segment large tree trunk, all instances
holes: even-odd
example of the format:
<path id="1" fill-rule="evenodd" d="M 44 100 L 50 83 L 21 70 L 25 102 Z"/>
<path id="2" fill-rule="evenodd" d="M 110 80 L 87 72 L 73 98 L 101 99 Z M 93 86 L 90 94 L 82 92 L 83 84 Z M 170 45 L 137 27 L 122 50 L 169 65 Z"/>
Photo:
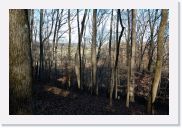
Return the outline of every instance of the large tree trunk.
<path id="1" fill-rule="evenodd" d="M 28 10 L 24 10 L 22 9 L 18 10 L 10 9 L 9 12 L 9 39 L 10 43 L 9 50 L 9 114 L 14 114 L 12 115 L 21 114 L 32 114 L 31 102 L 32 98 L 31 99 L 32 89 L 32 72 L 31 70 L 30 43 L 28 21 Z"/>
<path id="2" fill-rule="evenodd" d="M 131 57 L 131 73 L 130 86 L 128 90 L 129 90 L 130 100 L 132 102 L 134 102 L 134 95 L 135 81 L 135 74 L 134 76 L 135 70 L 135 56 L 136 42 L 136 13 L 137 13 L 135 9 L 132 9 L 132 39 L 131 37 L 132 46 L 131 51 L 132 49 L 131 54 L 132 54 Z"/>
<path id="3" fill-rule="evenodd" d="M 97 17 L 97 9 L 93 9 L 93 24 L 92 28 L 93 26 L 92 30 L 92 34 L 93 32 L 92 37 L 92 54 L 91 52 L 92 56 L 92 76 L 93 74 L 92 79 L 92 85 L 94 89 L 95 87 L 95 92 L 97 96 L 98 94 L 98 88 L 97 81 L 96 77 L 97 78 L 96 74 L 97 70 L 97 66 L 96 55 L 96 43 L 97 29 L 97 19 L 96 21 Z"/>
<path id="4" fill-rule="evenodd" d="M 157 40 L 157 59 L 155 69 L 154 80 L 153 78 L 152 89 L 150 97 L 149 95 L 148 108 L 148 113 L 151 114 L 152 114 L 154 107 L 153 109 L 153 105 L 155 101 L 156 97 L 159 84 L 159 83 L 161 76 L 162 65 L 163 55 L 163 51 L 164 53 L 163 48 L 164 37 L 165 29 L 167 24 L 168 14 L 168 10 L 166 9 L 162 9 L 162 11 L 161 16 L 162 16 L 159 28 Z"/>

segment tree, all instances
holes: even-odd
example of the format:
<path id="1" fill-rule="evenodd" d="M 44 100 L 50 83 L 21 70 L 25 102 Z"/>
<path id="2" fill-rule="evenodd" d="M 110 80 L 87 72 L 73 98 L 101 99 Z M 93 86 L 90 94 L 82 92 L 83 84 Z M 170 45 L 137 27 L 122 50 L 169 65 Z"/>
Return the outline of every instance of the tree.
<path id="1" fill-rule="evenodd" d="M 9 12 L 9 38 L 10 42 L 9 53 L 9 113 L 14 115 L 19 114 L 32 114 L 31 99 L 32 101 L 32 78 L 31 63 L 30 40 L 29 36 L 30 32 L 28 25 L 29 25 L 28 20 L 28 10 L 19 9 L 15 10 L 16 9 L 10 9 Z"/>
<path id="2" fill-rule="evenodd" d="M 129 102 L 134 102 L 134 96 L 135 80 L 135 75 L 134 77 L 135 69 L 135 57 L 136 41 L 136 12 L 137 14 L 136 9 L 132 9 L 132 24 L 131 39 L 131 63 L 130 67 L 131 69 L 132 70 L 128 69 L 129 73 L 131 72 L 131 75 L 128 75 L 129 78 L 128 79 L 129 84 L 128 82 L 127 86 L 127 97 L 126 106 L 129 107 Z"/>
<path id="3" fill-rule="evenodd" d="M 44 10 L 42 9 L 40 9 L 40 19 L 39 34 L 40 48 L 40 58 L 39 56 L 40 61 L 39 76 L 39 80 L 43 80 L 44 65 L 44 44 L 46 40 L 50 37 L 52 32 L 54 21 L 54 16 L 55 12 L 56 11 L 52 10 L 52 20 L 51 29 L 49 33 L 48 32 L 46 36 L 43 36 L 43 32 L 44 18 Z"/>
<path id="4" fill-rule="evenodd" d="M 135 58 L 136 60 L 135 56 L 136 42 L 136 14 L 137 12 L 134 8 L 132 11 L 132 36 L 131 40 L 132 46 L 131 51 L 132 49 L 131 54 L 131 85 L 129 89 L 131 91 L 130 94 L 131 92 L 130 97 L 130 101 L 133 102 L 134 102 L 134 94 L 135 80 L 135 75 L 134 77 L 135 69 Z"/>
<path id="5" fill-rule="evenodd" d="M 57 30 L 56 35 L 56 37 L 54 49 L 54 58 L 55 64 L 54 62 L 55 68 L 55 73 L 56 79 L 58 74 L 57 71 L 57 67 L 58 53 L 58 43 L 59 41 L 62 37 L 68 30 L 69 29 L 64 30 L 60 29 L 64 26 L 63 25 L 67 23 L 67 12 L 62 9 L 60 15 L 59 13 L 58 24 L 57 28 L 56 32 Z M 61 63 L 63 63 L 62 51 L 64 44 L 61 44 Z M 66 13 L 63 13 L 64 12 Z"/>
<path id="6" fill-rule="evenodd" d="M 130 86 L 131 72 L 131 52 L 130 45 L 131 47 L 130 42 L 131 38 L 130 31 L 131 31 L 130 26 L 130 11 L 128 8 L 127 12 L 128 16 L 127 14 L 128 18 L 128 29 L 127 44 L 127 67 L 128 65 L 127 70 L 127 94 L 126 103 L 126 107 L 129 107 L 130 94 L 129 96 L 130 93 L 129 90 Z"/>
<path id="7" fill-rule="evenodd" d="M 53 40 L 52 44 L 53 42 L 52 53 L 52 58 L 51 63 L 52 63 L 54 63 L 50 65 L 52 66 L 51 67 L 52 67 L 53 64 L 54 64 L 54 70 L 55 76 L 57 76 L 56 72 L 57 74 L 57 66 L 56 62 L 57 64 L 56 59 L 56 55 L 55 54 L 57 49 L 54 47 L 56 47 L 57 39 L 57 32 L 58 28 L 59 16 L 59 9 L 56 9 L 55 13 L 56 11 L 56 18 L 54 30 L 53 36 Z M 62 15 L 63 10 L 61 13 Z M 52 69 L 50 67 L 50 70 Z"/>
<path id="8" fill-rule="evenodd" d="M 82 75 L 81 71 L 82 73 L 81 66 L 81 62 L 82 64 L 81 57 L 81 45 L 83 34 L 85 23 L 87 13 L 87 9 L 86 8 L 84 14 L 81 24 L 81 30 L 80 32 L 79 13 L 79 9 L 77 9 L 77 23 L 78 27 L 77 25 L 78 29 L 78 45 L 77 50 L 75 56 L 75 68 L 77 77 L 78 89 L 80 89 L 82 84 L 81 81 L 82 83 Z"/>
<path id="9" fill-rule="evenodd" d="M 91 45 L 92 49 L 92 54 L 91 52 L 92 56 L 92 87 L 96 89 L 95 91 L 96 95 L 98 95 L 98 91 L 97 78 L 96 74 L 97 70 L 97 66 L 96 53 L 96 44 L 97 30 L 97 9 L 93 9 L 93 19 L 92 34 L 93 32 L 92 37 L 92 47 Z"/>
<path id="10" fill-rule="evenodd" d="M 115 60 L 114 69 L 113 75 L 114 73 L 114 80 L 115 94 L 115 99 L 117 99 L 117 84 L 118 72 L 117 74 L 118 66 L 118 59 L 120 46 L 121 38 L 123 35 L 124 29 L 125 29 L 122 22 L 120 9 L 118 9 L 117 12 L 117 16 L 116 31 L 116 50 L 115 55 L 116 53 L 115 58 L 116 56 Z M 119 22 L 120 22 L 121 27 L 121 31 L 118 39 L 118 36 Z"/>
<path id="11" fill-rule="evenodd" d="M 139 61 L 138 70 L 141 71 L 142 71 L 142 67 L 144 63 L 143 60 L 143 56 L 144 58 L 145 51 L 147 47 L 147 46 L 148 45 L 144 44 L 144 40 L 145 36 L 144 38 L 147 29 L 148 23 L 149 20 L 146 18 L 146 12 L 147 12 L 146 10 L 142 10 L 140 13 L 139 18 L 138 16 L 138 20 L 137 29 L 138 27 L 137 31 L 139 46 L 137 47 L 141 47 L 138 49 L 140 50 L 139 57 L 140 58 Z"/>
<path id="12" fill-rule="evenodd" d="M 155 28 L 158 17 L 159 18 L 157 14 L 158 14 L 158 9 L 154 10 L 151 15 L 150 9 L 149 11 L 148 9 L 149 19 L 150 34 L 150 43 L 148 53 L 149 58 L 148 67 L 148 71 L 151 71 L 151 67 L 153 62 L 153 56 L 155 47 L 154 44 L 154 39 L 155 33 L 154 32 L 156 31 L 153 31 L 157 28 Z M 154 18 L 153 15 L 154 11 L 155 11 Z"/>
<path id="13" fill-rule="evenodd" d="M 109 105 L 112 106 L 112 99 L 113 89 L 115 86 L 115 100 L 117 97 L 117 75 L 118 63 L 118 59 L 120 46 L 121 38 L 123 35 L 123 34 L 125 27 L 124 27 L 122 22 L 120 9 L 117 9 L 117 16 L 116 31 L 116 46 L 115 59 L 114 68 L 113 70 L 114 86 L 112 85 L 110 89 L 111 93 L 110 91 L 110 101 Z M 118 39 L 118 34 L 119 22 L 121 26 L 121 31 Z"/>
<path id="14" fill-rule="evenodd" d="M 148 110 L 147 110 L 149 114 L 152 114 L 154 111 L 154 104 L 156 97 L 159 84 L 159 83 L 161 76 L 162 65 L 164 49 L 163 47 L 164 39 L 165 30 L 167 25 L 168 14 L 168 10 L 166 9 L 162 9 L 161 16 L 161 20 L 158 33 L 157 42 L 157 59 L 155 67 L 154 80 L 153 78 L 152 86 L 151 95 L 149 96 L 148 105 Z"/>
<path id="15" fill-rule="evenodd" d="M 42 58 L 44 58 L 43 53 L 43 42 L 42 37 L 43 29 L 42 31 L 43 27 L 43 9 L 41 9 L 40 12 L 40 21 L 39 34 L 40 48 L 40 62 L 39 75 L 39 80 L 42 80 L 43 67 L 43 63 L 44 59 Z"/>
<path id="16" fill-rule="evenodd" d="M 112 84 L 111 80 L 111 76 L 112 74 L 111 71 L 112 73 L 111 59 L 111 49 L 112 35 L 112 31 L 113 17 L 113 10 L 112 8 L 111 17 L 110 28 L 110 32 L 109 45 L 109 70 L 110 68 L 109 73 L 109 79 L 110 77 L 109 84 L 110 88 L 109 95 L 109 105 L 111 108 L 112 104 L 112 96 L 113 92 L 112 94 L 113 90 Z"/>
<path id="17" fill-rule="evenodd" d="M 68 50 L 68 54 L 69 64 L 71 65 L 71 29 L 70 16 L 70 9 L 68 9 L 68 23 L 69 35 L 69 39 Z M 69 80 L 68 84 L 69 84 L 68 86 L 70 87 L 70 79 L 71 73 L 70 68 L 69 70 L 69 74 L 68 77 L 69 75 Z M 69 67 L 71 68 L 71 66 Z"/>

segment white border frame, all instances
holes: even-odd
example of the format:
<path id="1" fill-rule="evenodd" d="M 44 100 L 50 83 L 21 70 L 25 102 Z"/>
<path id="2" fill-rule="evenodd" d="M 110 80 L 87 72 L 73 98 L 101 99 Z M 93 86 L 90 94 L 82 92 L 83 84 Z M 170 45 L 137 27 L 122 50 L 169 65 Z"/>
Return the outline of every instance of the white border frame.
<path id="1" fill-rule="evenodd" d="M 178 2 L 175 0 L 127 0 L 123 1 L 119 0 L 49 0 L 45 1 L 37 0 L 25 0 L 27 1 L 19 0 L 7 0 L 0 4 L 1 8 L 0 14 L 1 18 L 0 25 L 0 35 L 4 35 L 0 39 L 0 57 L 1 61 L 0 66 L 0 82 L 1 80 L 0 89 L 0 99 L 1 103 L 0 112 L 0 122 L 4 124 L 63 124 L 75 125 L 84 124 L 105 124 L 121 125 L 119 124 L 128 125 L 134 125 L 141 124 L 148 125 L 146 124 L 157 125 L 179 125 L 179 74 L 178 70 L 179 66 L 179 53 L 178 49 L 179 45 L 178 39 Z M 169 9 L 169 56 L 170 60 L 169 67 L 169 77 L 170 81 L 169 92 L 170 98 L 169 111 L 169 115 L 28 115 L 24 116 L 18 115 L 9 115 L 9 53 L 9 9 L 23 9 L 25 8 L 29 9 L 34 8 L 58 8 L 62 9 L 91 8 L 97 8 L 99 9 L 104 8 L 113 9 L 111 8 L 132 9 L 132 8 L 139 9 L 156 9 L 154 8 L 163 9 Z"/>

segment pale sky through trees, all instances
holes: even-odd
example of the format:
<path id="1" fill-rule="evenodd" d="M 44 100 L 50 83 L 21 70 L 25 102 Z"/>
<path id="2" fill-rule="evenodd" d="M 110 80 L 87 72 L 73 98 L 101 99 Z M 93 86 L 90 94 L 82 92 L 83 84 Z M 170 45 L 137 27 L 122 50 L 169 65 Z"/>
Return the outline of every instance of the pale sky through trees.
<path id="1" fill-rule="evenodd" d="M 98 29 L 97 33 L 102 32 L 106 35 L 106 39 L 104 43 L 108 43 L 110 23 L 111 11 L 111 9 L 105 9 L 106 13 L 103 15 L 99 15 L 99 13 L 103 11 L 103 9 L 99 9 L 97 13 L 98 13 L 97 18 L 99 18 L 99 16 L 103 16 L 103 21 L 101 25 L 96 29 Z M 142 25 L 146 22 L 149 24 L 148 22 L 147 21 L 149 18 L 148 14 L 147 9 L 138 9 L 137 12 L 137 29 L 136 27 L 137 32 L 142 31 L 140 26 L 138 25 Z M 78 41 L 77 27 L 76 14 L 76 9 L 71 9 L 71 19 L 74 17 L 73 21 L 71 21 L 72 35 L 72 43 L 77 43 Z M 60 37 L 59 43 L 68 43 L 68 31 L 65 30 L 67 30 L 68 29 L 67 18 L 67 9 L 64 9 L 63 14 L 64 15 L 63 17 L 64 21 L 62 22 L 67 22 L 61 27 L 60 32 L 60 34 L 65 31 L 67 31 L 64 33 L 63 35 L 61 39 Z M 91 18 L 92 12 L 90 8 L 89 10 L 89 15 L 87 15 L 86 20 L 86 36 L 87 40 L 91 41 L 91 33 L 92 33 L 89 28 L 93 27 L 92 26 L 92 16 Z M 125 29 L 123 37 L 120 41 L 125 42 L 125 38 L 126 34 L 125 34 L 128 28 L 127 27 L 127 14 L 126 10 L 122 10 L 121 15 Z M 37 9 L 36 8 L 34 18 L 35 16 L 35 22 L 34 26 L 38 27 L 37 28 L 37 40 L 39 43 L 39 26 L 40 10 Z M 146 30 L 146 33 L 144 37 L 144 41 L 145 43 L 150 35 L 149 32 L 150 30 L 149 25 L 147 26 Z M 47 10 L 46 10 L 49 16 L 48 15 L 49 24 L 50 24 L 48 29 L 52 28 L 51 27 L 51 14 L 50 16 L 51 10 L 49 9 Z M 80 25 L 82 20 L 84 11 L 83 9 L 80 9 L 80 14 L 79 12 L 80 18 L 79 16 L 80 21 Z M 115 27 L 114 25 L 116 24 L 115 21 L 113 26 L 114 28 L 113 35 L 115 35 Z M 151 9 L 151 15 L 154 15 L 154 9 Z M 154 26 L 156 27 L 154 31 L 155 34 L 158 28 L 157 27 L 158 25 Z M 52 33 L 49 39 L 52 40 L 53 38 L 53 33 Z M 116 19 L 116 13 L 114 10 L 114 19 Z M 157 24 L 159 24 L 160 20 L 160 16 L 157 21 Z M 44 29 L 46 29 L 46 22 L 44 25 Z M 45 19 L 47 23 L 47 16 L 45 16 Z M 160 15 L 160 9 L 158 12 L 158 15 Z M 121 29 L 121 27 L 120 26 L 119 29 L 119 33 Z M 56 19 L 56 15 L 55 14 L 54 20 Z M 137 36 L 139 36 L 138 33 Z M 50 43 L 52 43 L 51 40 Z M 86 41 L 87 43 L 89 42 L 87 41 Z M 55 24 L 55 22 L 53 23 Z M 53 28 L 54 31 L 54 27 Z M 60 10 L 61 12 L 61 9 Z"/>

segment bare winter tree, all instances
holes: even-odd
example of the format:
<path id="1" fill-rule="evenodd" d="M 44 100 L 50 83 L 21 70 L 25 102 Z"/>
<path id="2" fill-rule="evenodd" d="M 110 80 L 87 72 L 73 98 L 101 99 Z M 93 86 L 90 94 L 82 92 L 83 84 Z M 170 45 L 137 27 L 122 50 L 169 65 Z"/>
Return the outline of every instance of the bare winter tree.
<path id="1" fill-rule="evenodd" d="M 131 47 L 131 66 L 130 64 L 131 68 L 131 77 L 129 74 L 128 76 L 130 80 L 128 80 L 129 84 L 128 82 L 127 91 L 127 97 L 126 106 L 129 107 L 129 102 L 134 102 L 134 96 L 135 80 L 135 75 L 134 77 L 135 69 L 135 56 L 136 40 L 136 15 L 137 11 L 134 9 L 132 9 L 132 24 L 131 39 L 131 44 L 132 42 Z"/>
<path id="2" fill-rule="evenodd" d="M 112 96 L 113 92 L 112 94 L 113 90 L 111 79 L 112 73 L 111 74 L 112 70 L 111 59 L 111 47 L 112 37 L 112 33 L 113 29 L 112 31 L 113 27 L 112 29 L 113 21 L 113 10 L 112 8 L 111 17 L 110 28 L 110 32 L 109 45 L 109 70 L 110 68 L 109 73 L 109 79 L 110 77 L 109 84 L 110 89 L 109 94 L 109 105 L 111 108 L 112 104 Z"/>
<path id="3" fill-rule="evenodd" d="M 57 74 L 56 75 L 57 72 L 57 63 L 56 65 L 57 61 L 56 63 L 56 57 L 55 52 L 56 54 L 56 47 L 55 49 L 56 45 L 57 41 L 56 43 L 57 39 L 57 34 L 58 30 L 59 16 L 59 9 L 56 9 L 55 14 L 56 12 L 56 18 L 54 30 L 53 36 L 53 40 L 52 45 L 53 43 L 52 50 L 52 55 L 51 66 L 51 68 L 54 63 L 54 65 L 55 77 Z M 63 9 L 61 12 L 62 15 L 63 11 Z M 49 69 L 52 70 L 52 68 Z"/>
<path id="4" fill-rule="evenodd" d="M 96 54 L 96 44 L 97 30 L 97 9 L 93 9 L 93 24 L 92 28 L 93 26 L 92 31 L 93 31 L 92 34 L 93 32 L 92 37 L 92 54 L 91 52 L 92 56 L 92 87 L 96 89 L 95 92 L 97 96 L 98 94 L 98 88 L 97 81 L 96 77 L 97 79 L 96 75 L 97 69 Z"/>
<path id="5" fill-rule="evenodd" d="M 69 70 L 68 73 L 69 80 L 68 85 L 70 88 L 70 84 L 71 70 L 70 72 L 71 68 L 71 28 L 70 15 L 70 9 L 68 9 L 68 24 L 69 34 L 69 38 L 68 51 L 68 56 L 70 68 L 67 70 Z"/>
<path id="6" fill-rule="evenodd" d="M 9 10 L 9 38 L 10 42 L 9 53 L 9 87 L 10 85 L 9 92 L 9 107 L 10 109 L 9 114 L 14 114 L 12 115 L 19 114 L 32 114 L 31 99 L 32 101 L 32 78 L 31 63 L 30 40 L 29 36 L 30 32 L 28 25 L 28 10 L 18 9 L 16 10 L 13 9 Z"/>
<path id="7" fill-rule="evenodd" d="M 119 8 L 117 11 L 117 16 L 116 31 L 116 50 L 115 55 L 116 53 L 115 57 L 116 55 L 115 62 L 113 71 L 114 81 L 114 87 L 113 85 L 111 86 L 110 99 L 110 106 L 112 106 L 112 98 L 113 88 L 115 88 L 115 100 L 117 97 L 117 75 L 118 61 L 119 51 L 120 47 L 121 37 L 123 36 L 124 28 L 121 17 L 121 13 Z M 119 37 L 118 35 L 119 31 L 118 33 L 119 24 L 120 22 L 121 27 L 121 31 Z"/>
<path id="8" fill-rule="evenodd" d="M 127 94 L 126 103 L 126 107 L 129 107 L 130 94 L 129 96 L 130 93 L 129 90 L 130 86 L 131 82 L 130 84 L 131 74 L 131 47 L 130 49 L 131 46 L 130 44 L 131 36 L 130 32 L 131 34 L 130 30 L 131 32 L 130 25 L 130 11 L 128 8 L 127 12 L 128 16 L 127 14 L 128 18 L 128 29 L 127 44 L 127 67 L 128 65 L 127 70 Z"/>
<path id="9" fill-rule="evenodd" d="M 138 70 L 141 71 L 142 71 L 142 68 L 144 65 L 143 59 L 147 46 L 148 45 L 144 44 L 144 40 L 148 24 L 148 20 L 149 21 L 146 17 L 146 12 L 147 11 L 143 10 L 141 11 L 141 15 L 139 15 L 138 19 L 138 23 L 137 25 L 139 29 L 137 35 L 138 33 L 138 40 L 140 47 L 139 45 L 140 49 L 139 47 L 140 51 L 139 56 L 140 60 L 139 58 L 139 63 Z"/>
<path id="10" fill-rule="evenodd" d="M 157 59 L 155 69 L 154 79 L 153 79 L 151 95 L 149 96 L 148 105 L 148 110 L 147 110 L 149 114 L 154 114 L 154 104 L 156 97 L 159 84 L 160 79 L 161 77 L 162 65 L 164 49 L 163 47 L 164 39 L 164 35 L 167 24 L 168 14 L 168 10 L 166 9 L 162 9 L 161 16 L 162 17 L 161 20 L 158 33 L 157 42 Z"/>
<path id="11" fill-rule="evenodd" d="M 43 56 L 44 58 L 43 53 L 43 42 L 42 37 L 43 29 L 42 31 L 43 27 L 43 9 L 41 9 L 40 12 L 40 21 L 39 34 L 40 48 L 40 61 L 39 74 L 39 80 L 40 80 L 44 79 L 42 78 L 43 70 L 43 60 L 44 62 Z"/>
<path id="12" fill-rule="evenodd" d="M 121 13 L 119 8 L 117 11 L 117 22 L 116 26 L 117 24 L 116 29 L 116 50 L 115 55 L 116 53 L 115 58 L 116 56 L 115 61 L 113 73 L 114 75 L 114 81 L 115 95 L 115 99 L 117 99 L 117 81 L 118 75 L 117 77 L 118 73 L 117 74 L 118 66 L 118 59 L 120 47 L 121 37 L 123 36 L 124 28 L 121 17 Z M 121 26 L 121 30 L 120 35 L 118 34 L 119 24 L 119 22 Z"/>
<path id="13" fill-rule="evenodd" d="M 137 10 L 133 9 L 132 12 L 132 36 L 131 40 L 132 46 L 131 51 L 132 49 L 131 54 L 131 85 L 129 89 L 130 91 L 130 101 L 133 102 L 134 102 L 134 95 L 135 81 L 135 74 L 134 76 L 135 70 L 135 58 L 136 60 L 135 56 L 136 42 L 136 20 Z"/>
<path id="14" fill-rule="evenodd" d="M 45 41 L 49 38 L 52 32 L 54 21 L 54 15 L 55 13 L 53 9 L 52 11 L 52 20 L 51 29 L 49 33 L 48 32 L 47 36 L 44 37 L 43 34 L 44 17 L 44 10 L 42 9 L 40 9 L 40 19 L 39 34 L 40 48 L 40 61 L 39 76 L 39 80 L 43 80 L 44 65 L 44 45 Z"/>
<path id="15" fill-rule="evenodd" d="M 149 20 L 150 34 L 150 42 L 149 40 L 150 43 L 148 53 L 149 59 L 148 63 L 148 67 L 147 67 L 149 72 L 150 70 L 151 72 L 151 68 L 153 61 L 153 56 L 155 47 L 154 42 L 155 31 L 154 31 L 156 28 L 156 24 L 159 17 L 158 14 L 158 9 L 154 10 L 152 12 L 152 15 L 150 10 L 148 10 Z M 156 14 L 153 14 L 154 13 Z"/>
<path id="16" fill-rule="evenodd" d="M 82 80 L 81 73 L 82 75 L 81 71 L 82 73 L 81 66 L 81 62 L 82 64 L 81 57 L 81 45 L 83 34 L 85 23 L 87 13 L 87 9 L 85 9 L 85 10 L 82 22 L 81 23 L 81 30 L 80 32 L 79 14 L 79 9 L 77 9 L 77 18 L 78 32 L 78 45 L 77 50 L 75 56 L 75 69 L 77 77 L 78 88 L 80 89 L 82 85 Z"/>

